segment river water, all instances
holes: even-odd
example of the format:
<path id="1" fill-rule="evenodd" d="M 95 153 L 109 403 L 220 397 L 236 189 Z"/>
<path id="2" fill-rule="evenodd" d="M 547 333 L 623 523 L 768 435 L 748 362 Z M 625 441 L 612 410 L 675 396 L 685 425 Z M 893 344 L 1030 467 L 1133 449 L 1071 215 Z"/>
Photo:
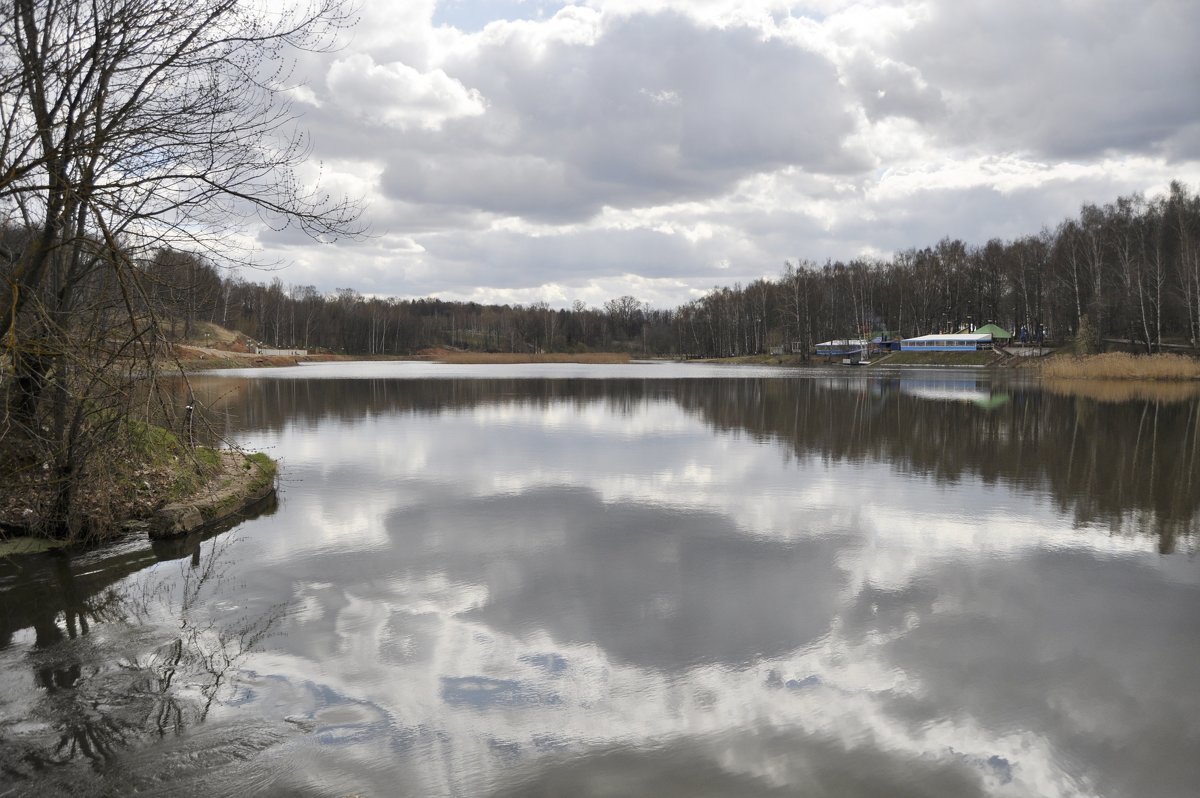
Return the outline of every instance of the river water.
<path id="1" fill-rule="evenodd" d="M 877 373 L 669 365 L 495 367 L 373 362 L 206 374 L 191 381 L 218 434 L 282 462 L 278 500 L 218 534 L 152 546 L 136 538 L 86 554 L 27 556 L 0 561 L 0 795 L 618 796 L 1188 796 L 1200 785 L 1200 404 L 1193 390 L 1090 386 L 1083 394 L 959 371 Z"/>

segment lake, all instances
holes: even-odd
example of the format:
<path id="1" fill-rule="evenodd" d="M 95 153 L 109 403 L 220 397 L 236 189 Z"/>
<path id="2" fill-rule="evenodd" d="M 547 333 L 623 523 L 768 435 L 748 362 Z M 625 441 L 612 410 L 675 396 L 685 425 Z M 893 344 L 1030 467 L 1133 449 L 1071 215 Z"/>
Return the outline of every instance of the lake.
<path id="1" fill-rule="evenodd" d="M 225 531 L 154 545 L 136 538 L 85 553 L 0 560 L 0 795 L 623 796 L 1186 796 L 1200 783 L 1200 488 L 1200 401 L 1193 390 L 1093 386 L 1079 391 L 966 371 L 787 370 L 686 364 L 459 366 L 419 363 L 351 363 L 203 374 L 190 378 L 217 435 L 280 460 L 279 497 Z"/>

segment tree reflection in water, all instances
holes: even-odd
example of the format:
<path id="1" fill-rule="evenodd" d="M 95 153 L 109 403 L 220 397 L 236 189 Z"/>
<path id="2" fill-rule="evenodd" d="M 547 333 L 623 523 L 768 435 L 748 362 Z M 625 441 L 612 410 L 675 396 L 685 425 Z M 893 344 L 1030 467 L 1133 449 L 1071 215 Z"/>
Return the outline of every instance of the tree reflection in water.
<path id="1" fill-rule="evenodd" d="M 365 416 L 390 413 L 436 414 L 481 406 L 515 404 L 527 407 L 602 405 L 612 412 L 628 414 L 645 403 L 669 399 L 715 428 L 779 442 L 798 459 L 885 463 L 900 471 L 952 484 L 969 477 L 1049 494 L 1077 526 L 1100 525 L 1117 534 L 1155 534 L 1164 553 L 1173 551 L 1181 539 L 1195 540 L 1200 512 L 1200 385 L 1175 383 L 1021 382 L 980 374 L 917 372 L 898 375 L 665 379 L 249 379 L 215 376 L 195 383 L 197 397 L 225 436 L 235 438 L 239 429 L 279 431 L 287 424 L 336 419 L 350 423 Z"/>
<path id="2" fill-rule="evenodd" d="M 326 793 L 473 794 L 472 786 L 565 794 L 633 775 L 642 785 L 681 784 L 685 793 L 774 794 L 777 786 L 809 784 L 832 794 L 882 794 L 907 779 L 925 794 L 966 795 L 979 778 L 1012 779 L 1052 770 L 1061 754 L 1064 774 L 1103 772 L 1110 781 L 1132 770 L 1111 756 L 1110 717 L 1135 730 L 1119 740 L 1129 761 L 1145 763 L 1129 784 L 1195 782 L 1186 766 L 1164 776 L 1172 757 L 1155 743 L 1186 727 L 1171 716 L 1195 638 L 1185 610 L 1167 610 L 1149 630 L 1142 619 L 1195 598 L 1191 581 L 1176 587 L 1164 574 L 1187 558 L 1148 557 L 1145 539 L 1120 559 L 1098 546 L 1056 547 L 1070 523 L 1032 531 L 1007 550 L 977 553 L 972 534 L 951 550 L 911 537 L 800 530 L 794 535 L 740 534 L 738 506 L 721 495 L 766 474 L 767 484 L 747 505 L 832 472 L 862 497 L 878 486 L 914 529 L 952 501 L 993 507 L 1002 534 L 1007 510 L 1029 498 L 1037 511 L 1015 520 L 1037 524 L 1059 513 L 1090 536 L 1151 533 L 1162 549 L 1195 546 L 1200 498 L 1200 407 L 1194 395 L 1069 396 L 981 376 L 655 380 L 243 380 L 219 377 L 196 388 L 229 423 L 228 437 L 273 430 L 283 458 L 304 445 L 309 459 L 292 461 L 305 491 L 269 532 L 282 554 L 255 573 L 253 591 L 222 583 L 231 543 L 108 556 L 103 565 L 58 560 L 36 580 L 0 570 L 0 664 L 22 664 L 1 691 L 0 766 L 20 788 L 69 793 L 69 777 L 99 793 L 216 791 L 215 768 L 248 759 L 246 768 L 225 767 L 228 793 L 266 778 Z M 747 470 L 729 474 L 713 502 L 658 504 L 653 473 L 689 461 L 717 463 L 714 446 L 736 439 Z M 286 595 L 297 609 L 283 644 L 251 669 L 244 658 L 276 625 L 280 611 L 231 623 L 215 598 L 250 602 Z M 516 490 L 472 492 L 506 465 L 557 472 L 595 447 L 614 456 L 563 481 L 528 479 Z M 630 466 L 682 412 L 685 444 Z M 436 453 L 391 467 L 357 468 L 370 455 L 388 461 L 406 443 Z M 785 523 L 853 505 L 833 502 L 746 529 L 788 532 Z M 374 526 L 341 535 L 343 513 L 361 503 Z M 593 487 L 632 470 L 642 481 L 607 497 Z M 494 426 L 498 437 L 477 442 L 468 423 L 459 444 L 449 438 L 460 421 Z M 850 731 L 803 723 L 821 715 L 846 719 Z M 777 782 L 753 781 L 746 774 L 780 774 L 780 761 L 793 767 Z M 148 570 L 156 555 L 191 562 Z M 541 421 L 575 412 L 563 432 Z M 484 446 L 517 446 L 494 462 Z M 779 469 L 780 450 L 802 467 Z M 374 416 L 421 416 L 374 425 Z M 633 445 L 617 435 L 627 420 Z M 893 690 L 899 673 L 913 690 Z"/>
<path id="3" fill-rule="evenodd" d="M 996 385 L 989 379 L 907 378 L 837 382 L 727 381 L 700 391 L 683 385 L 677 396 L 679 402 L 722 430 L 740 430 L 786 443 L 796 457 L 890 463 L 906 472 L 953 484 L 970 476 L 1051 495 L 1062 514 L 1072 516 L 1076 526 L 1103 525 L 1114 534 L 1156 535 L 1162 553 L 1173 552 L 1180 538 L 1194 540 L 1200 520 L 1200 494 L 1194 487 L 1200 477 L 1200 402 L 1195 391 L 1172 385 L 1143 387 L 1114 400 L 1086 393 L 1044 390 L 1040 385 Z"/>
<path id="4" fill-rule="evenodd" d="M 151 740 L 177 734 L 204 721 L 214 706 L 238 696 L 239 663 L 269 634 L 283 612 L 280 604 L 259 616 L 217 621 L 201 610 L 222 594 L 223 574 L 232 563 L 228 554 L 238 538 L 226 533 L 206 541 L 198 536 L 107 556 L 45 555 L 43 569 L 33 560 L 0 564 L 0 650 L 9 646 L 20 629 L 32 629 L 34 640 L 27 656 L 37 690 L 10 720 L 0 723 L 0 769 L 11 782 L 67 778 L 73 767 L 85 766 L 99 772 L 110 768 L 123 751 Z M 149 568 L 162 560 L 178 560 L 177 564 Z"/>

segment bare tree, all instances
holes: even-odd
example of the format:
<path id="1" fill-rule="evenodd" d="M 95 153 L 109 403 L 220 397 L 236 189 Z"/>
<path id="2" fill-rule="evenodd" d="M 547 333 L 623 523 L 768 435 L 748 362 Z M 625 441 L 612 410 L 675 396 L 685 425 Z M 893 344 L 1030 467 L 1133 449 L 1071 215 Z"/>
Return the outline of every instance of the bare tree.
<path id="1" fill-rule="evenodd" d="M 1200 348 L 1200 197 L 1191 197 L 1185 187 L 1179 181 L 1172 181 L 1168 203 L 1169 222 L 1174 228 L 1178 251 L 1178 263 L 1177 274 L 1184 312 L 1187 322 L 1187 337 L 1194 348 Z"/>
<path id="2" fill-rule="evenodd" d="M 0 334 L 13 377 L 7 388 L 10 428 L 38 451 L 31 456 L 51 469 L 58 494 L 45 521 L 59 532 L 72 526 L 72 490 L 89 458 L 77 441 L 99 429 L 99 419 L 121 418 L 116 401 L 97 401 L 99 394 L 128 397 L 134 383 L 145 381 L 164 352 L 158 312 L 140 264 L 167 245 L 229 256 L 227 231 L 252 225 L 296 226 L 321 241 L 356 232 L 356 205 L 300 183 L 294 171 L 308 156 L 308 142 L 295 129 L 286 97 L 291 50 L 329 46 L 336 31 L 349 22 L 342 0 L 325 0 L 276 10 L 245 0 L 13 0 L 0 13 L 0 222 L 25 234 L 21 246 L 0 251 Z"/>

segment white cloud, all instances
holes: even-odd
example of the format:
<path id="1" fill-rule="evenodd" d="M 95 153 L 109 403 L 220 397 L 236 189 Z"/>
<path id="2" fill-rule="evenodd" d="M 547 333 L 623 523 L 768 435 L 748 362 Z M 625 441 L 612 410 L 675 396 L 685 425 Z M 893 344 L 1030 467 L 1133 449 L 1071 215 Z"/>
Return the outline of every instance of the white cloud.
<path id="1" fill-rule="evenodd" d="M 606 289 L 671 305 L 712 287 L 778 273 L 785 258 L 844 258 L 928 244 L 948 235 L 972 242 L 1031 233 L 1077 211 L 1079 205 L 1164 186 L 1172 177 L 1200 184 L 1200 108 L 1191 96 L 1200 77 L 1200 55 L 1187 36 L 1200 25 L 1200 5 L 1184 3 L 942 0 L 811 0 L 799 8 L 787 2 L 591 0 L 582 4 L 456 2 L 449 18 L 433 0 L 401 4 L 366 0 L 362 22 L 342 52 L 305 58 L 309 86 L 292 93 L 314 142 L 314 158 L 329 164 L 341 187 L 362 189 L 375 239 L 297 255 L 296 241 L 263 241 L 267 254 L 303 261 L 306 280 L 327 288 L 351 283 L 376 293 L 562 303 Z M 446 19 L 475 20 L 460 30 Z"/>
<path id="2" fill-rule="evenodd" d="M 429 130 L 439 130 L 447 120 L 483 114 L 485 107 L 484 100 L 478 91 L 466 87 L 440 69 L 422 72 L 400 61 L 377 65 L 369 54 L 358 53 L 332 62 L 326 80 L 327 88 L 337 104 L 361 119 L 404 130 L 415 126 Z"/>

